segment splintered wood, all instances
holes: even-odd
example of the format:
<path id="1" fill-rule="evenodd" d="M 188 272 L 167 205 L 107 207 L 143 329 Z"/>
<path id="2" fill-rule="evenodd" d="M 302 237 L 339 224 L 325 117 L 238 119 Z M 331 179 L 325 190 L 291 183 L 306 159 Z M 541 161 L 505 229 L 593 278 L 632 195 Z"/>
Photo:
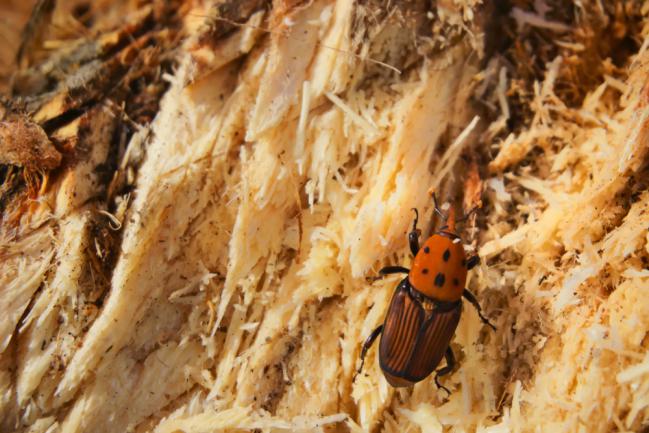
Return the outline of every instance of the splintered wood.
<path id="1" fill-rule="evenodd" d="M 649 81 L 649 8 L 630 1 L 599 2 L 591 7 L 577 1 L 516 2 L 510 11 L 474 0 L 393 2 L 222 0 L 215 2 L 37 1 L 30 19 L 24 6 L 11 10 L 26 31 L 0 29 L 16 61 L 0 56 L 0 368 L 0 430 L 22 432 L 215 432 L 219 431 L 550 432 L 641 431 L 649 422 Z M 383 320 L 397 277 L 375 278 L 381 266 L 411 263 L 407 242 L 413 208 L 419 208 L 424 233 L 436 226 L 430 192 L 466 211 L 482 206 L 462 227 L 464 244 L 483 258 L 467 281 L 498 330 L 485 329 L 474 309 L 466 307 L 452 344 L 460 365 L 441 381 L 453 394 L 437 390 L 432 376 L 410 388 L 394 390 L 380 373 L 376 347 L 369 351 L 363 372 L 353 381 L 363 341 Z"/>

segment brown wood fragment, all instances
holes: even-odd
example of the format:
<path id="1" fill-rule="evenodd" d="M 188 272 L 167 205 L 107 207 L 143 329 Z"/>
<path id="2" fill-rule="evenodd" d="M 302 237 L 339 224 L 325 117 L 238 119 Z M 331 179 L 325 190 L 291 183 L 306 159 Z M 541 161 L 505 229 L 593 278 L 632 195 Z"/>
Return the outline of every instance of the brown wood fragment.
<path id="1" fill-rule="evenodd" d="M 14 165 L 34 171 L 49 171 L 59 166 L 62 159 L 62 155 L 54 146 L 42 128 L 37 124 L 25 119 L 0 122 L 0 164 Z"/>
<path id="2" fill-rule="evenodd" d="M 52 17 L 53 12 L 56 6 L 56 0 L 38 0 L 32 11 L 31 15 L 23 31 L 20 45 L 16 55 L 16 61 L 18 65 L 29 64 L 31 61 L 34 53 L 41 45 L 47 33 Z"/>
<path id="3" fill-rule="evenodd" d="M 478 166 L 475 161 L 470 161 L 468 169 L 466 179 L 464 183 L 464 191 L 463 208 L 465 213 L 470 212 L 473 208 L 482 208 L 482 199 L 481 199 L 483 187 L 483 183 L 479 173 Z"/>

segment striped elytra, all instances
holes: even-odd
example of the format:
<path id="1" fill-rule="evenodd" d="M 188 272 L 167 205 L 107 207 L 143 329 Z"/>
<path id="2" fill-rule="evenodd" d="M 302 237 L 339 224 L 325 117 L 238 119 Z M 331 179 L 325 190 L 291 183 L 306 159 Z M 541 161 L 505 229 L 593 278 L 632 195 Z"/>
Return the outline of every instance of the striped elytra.
<path id="1" fill-rule="evenodd" d="M 416 298 L 406 277 L 398 286 L 393 296 L 387 312 L 379 347 L 379 354 L 380 366 L 388 382 L 395 387 L 410 386 L 422 380 L 433 372 L 443 358 L 453 336 L 461 315 L 461 301 L 446 304 L 444 307 L 437 306 L 426 309 L 425 301 Z"/>

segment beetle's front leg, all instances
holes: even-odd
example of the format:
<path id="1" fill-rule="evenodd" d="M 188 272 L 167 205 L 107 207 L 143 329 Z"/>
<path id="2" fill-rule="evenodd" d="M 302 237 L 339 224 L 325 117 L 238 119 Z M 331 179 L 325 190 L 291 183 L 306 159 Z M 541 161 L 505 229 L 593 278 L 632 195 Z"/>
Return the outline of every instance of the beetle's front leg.
<path id="1" fill-rule="evenodd" d="M 419 217 L 417 208 L 412 209 L 415 213 L 415 218 L 413 222 L 413 229 L 409 232 L 408 236 L 409 244 L 412 254 L 416 256 L 419 250 L 419 229 L 417 229 L 418 217 Z"/>
<path id="2" fill-rule="evenodd" d="M 406 274 L 410 272 L 410 270 L 404 267 L 400 266 L 387 266 L 382 268 L 379 271 L 379 275 L 374 277 L 368 277 L 369 282 L 370 281 L 374 281 L 379 280 L 384 276 L 394 274 L 406 273 Z"/>
<path id="3" fill-rule="evenodd" d="M 382 276 L 393 274 L 404 273 L 408 273 L 411 271 L 410 270 L 404 267 L 400 266 L 386 266 L 379 270 L 379 274 Z"/>
<path id="4" fill-rule="evenodd" d="M 355 381 L 356 376 L 361 373 L 362 369 L 364 365 L 365 357 L 369 349 L 373 344 L 378 336 L 380 335 L 383 329 L 383 325 L 380 325 L 370 334 L 364 343 L 362 348 L 360 357 L 361 359 L 361 364 L 354 376 L 352 381 Z"/>
<path id="5" fill-rule="evenodd" d="M 439 378 L 450 373 L 454 369 L 455 365 L 455 359 L 454 355 L 450 346 L 446 348 L 445 357 L 447 365 L 444 367 L 436 371 L 435 377 L 434 379 L 437 386 L 447 392 L 449 397 L 452 393 L 445 387 L 439 383 Z"/>
<path id="6" fill-rule="evenodd" d="M 477 299 L 468 289 L 464 289 L 462 296 L 470 302 L 474 307 L 477 311 L 479 316 L 483 323 L 491 327 L 494 331 L 496 330 L 495 325 L 491 324 L 487 318 L 483 316 L 481 307 Z"/>

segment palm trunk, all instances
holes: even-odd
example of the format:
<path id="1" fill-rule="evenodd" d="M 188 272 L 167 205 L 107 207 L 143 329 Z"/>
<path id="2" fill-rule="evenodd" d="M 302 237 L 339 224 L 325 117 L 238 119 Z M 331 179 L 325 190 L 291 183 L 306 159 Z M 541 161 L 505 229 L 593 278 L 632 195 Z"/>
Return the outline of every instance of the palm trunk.
<path id="1" fill-rule="evenodd" d="M 345 0 L 176 2 L 92 2 L 39 0 L 19 39 L 9 25 L 4 32 L 17 60 L 0 68 L 3 107 L 0 120 L 0 430 L 29 432 L 312 431 L 587 431 L 640 430 L 649 418 L 649 376 L 646 335 L 649 328 L 647 137 L 647 14 L 635 2 L 617 1 L 598 6 L 554 0 L 538 11 L 520 2 L 439 1 L 353 2 Z M 484 327 L 476 312 L 467 304 L 452 344 L 460 365 L 441 381 L 453 394 L 437 390 L 432 376 L 411 388 L 396 390 L 388 385 L 379 368 L 376 349 L 370 349 L 363 373 L 353 380 L 363 340 L 382 321 L 398 279 L 374 279 L 380 266 L 410 264 L 406 235 L 417 207 L 427 235 L 433 226 L 432 192 L 465 211 L 481 203 L 482 209 L 461 228 L 465 244 L 483 258 L 467 280 L 497 331 Z"/>

